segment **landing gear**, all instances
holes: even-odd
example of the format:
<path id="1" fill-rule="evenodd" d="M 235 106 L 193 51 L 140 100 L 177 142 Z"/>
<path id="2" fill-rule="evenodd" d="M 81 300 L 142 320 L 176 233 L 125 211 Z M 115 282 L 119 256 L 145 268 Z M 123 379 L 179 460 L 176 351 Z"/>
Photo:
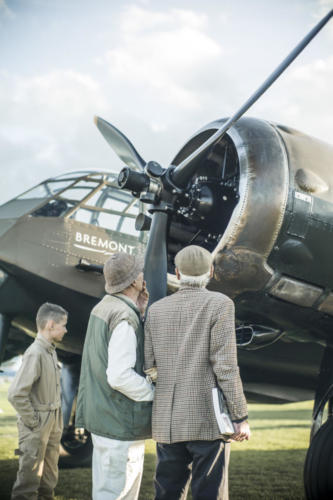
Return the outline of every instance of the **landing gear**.
<path id="1" fill-rule="evenodd" d="M 84 429 L 77 429 L 73 426 L 68 426 L 64 431 L 61 440 L 59 463 L 60 468 L 90 467 L 92 462 L 92 455 L 93 447 L 90 433 L 89 433 Z"/>
<path id="2" fill-rule="evenodd" d="M 304 470 L 304 482 L 307 500 L 329 500 L 333 498 L 333 346 L 328 345 L 325 349 L 321 365 L 313 412 L 313 421 L 311 431 L 311 443 L 307 453 Z M 324 410 L 327 403 L 328 405 L 327 421 L 322 425 Z"/>
<path id="3" fill-rule="evenodd" d="M 63 365 L 61 375 L 62 397 L 62 408 L 64 424 L 64 429 L 61 440 L 59 466 L 63 468 L 86 467 L 91 466 L 92 454 L 93 447 L 90 433 L 83 429 L 75 429 L 76 398 L 78 389 L 80 370 L 80 366 L 81 358 L 75 358 L 70 361 L 62 360 Z"/>
<path id="4" fill-rule="evenodd" d="M 3 360 L 4 361 L 6 347 L 9 333 L 10 325 L 10 318 L 4 314 L 0 314 L 0 366 Z"/>
<path id="5" fill-rule="evenodd" d="M 307 455 L 304 470 L 304 478 L 307 500 L 328 500 L 333 498 L 333 418 L 329 418 L 326 422 L 315 435 L 312 440 Z"/>

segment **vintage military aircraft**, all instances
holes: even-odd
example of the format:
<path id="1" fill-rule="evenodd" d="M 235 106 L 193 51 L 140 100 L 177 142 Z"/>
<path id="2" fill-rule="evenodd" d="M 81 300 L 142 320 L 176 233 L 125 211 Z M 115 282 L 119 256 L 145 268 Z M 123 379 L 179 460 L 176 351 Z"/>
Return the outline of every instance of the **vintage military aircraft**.
<path id="1" fill-rule="evenodd" d="M 64 401 L 64 420 L 68 425 L 77 388 L 83 343 L 89 312 L 104 292 L 104 281 L 101 274 L 104 261 L 114 252 L 143 253 L 146 245 L 146 234 L 135 229 L 135 217 L 143 210 L 142 203 L 128 193 L 120 190 L 116 182 L 117 174 L 90 171 L 86 172 L 76 172 L 49 179 L 0 207 L 0 362 L 23 352 L 35 336 L 35 315 L 40 304 L 46 301 L 60 304 L 69 311 L 68 333 L 59 347 L 58 357 L 63 364 L 62 378 Z M 81 462 L 91 451 L 90 442 L 85 434 L 67 432 L 63 439 L 64 447 L 71 455 L 79 450 Z M 82 441 L 85 445 L 86 456 L 82 450 Z"/>
<path id="2" fill-rule="evenodd" d="M 333 147 L 285 126 L 256 119 L 241 117 L 297 56 L 333 15 L 332 10 L 315 27 L 233 117 L 212 122 L 195 134 L 184 146 L 166 170 L 155 162 L 145 162 L 128 139 L 112 125 L 100 118 L 95 119 L 97 126 L 114 150 L 127 166 L 120 172 L 117 186 L 115 174 L 86 172 L 72 174 L 48 180 L 0 208 L 0 308 L 1 312 L 0 349 L 6 358 L 18 353 L 35 333 L 33 318 L 39 305 L 46 300 L 60 303 L 70 311 L 69 333 L 59 347 L 59 356 L 63 364 L 64 415 L 67 426 L 62 446 L 77 462 L 90 455 L 90 441 L 85 431 L 74 431 L 72 423 L 85 327 L 90 309 L 103 293 L 102 264 L 113 251 L 142 252 L 146 245 L 145 273 L 152 302 L 176 289 L 173 260 L 176 251 L 193 242 L 210 250 L 214 255 L 215 273 L 209 287 L 232 296 L 236 305 L 239 362 L 247 395 L 250 401 L 289 402 L 315 398 L 311 442 L 305 466 L 305 487 L 309 499 L 332 498 L 333 487 L 330 465 L 333 459 L 332 429 L 333 365 L 331 332 L 333 324 L 333 272 L 331 264 L 331 250 L 333 243 Z M 323 413 L 328 403 L 328 417 L 323 425 Z M 149 204 L 150 218 L 143 209 L 143 204 Z M 140 210 L 135 229 L 132 223 Z M 149 229 L 149 240 L 144 236 Z"/>

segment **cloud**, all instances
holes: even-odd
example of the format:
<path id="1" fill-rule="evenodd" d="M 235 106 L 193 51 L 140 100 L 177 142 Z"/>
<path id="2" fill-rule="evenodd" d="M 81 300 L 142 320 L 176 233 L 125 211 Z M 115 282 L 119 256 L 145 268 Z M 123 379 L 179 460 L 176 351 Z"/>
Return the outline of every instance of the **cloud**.
<path id="1" fill-rule="evenodd" d="M 315 17 L 318 22 L 321 19 L 330 12 L 333 8 L 333 0 L 317 0 L 318 7 L 316 11 Z M 323 29 L 328 33 L 331 39 L 333 38 L 333 19 L 331 18 Z"/>
<path id="2" fill-rule="evenodd" d="M 180 110 L 190 111 L 202 109 L 205 103 L 204 95 L 206 91 L 205 87 L 200 85 L 203 74 L 211 73 L 221 60 L 222 48 L 208 33 L 208 21 L 206 15 L 189 10 L 179 9 L 173 9 L 161 11 L 154 11 L 135 6 L 129 6 L 120 17 L 118 44 L 110 49 L 99 62 L 105 65 L 109 68 L 110 79 L 115 79 L 129 89 L 133 86 L 135 94 L 141 96 L 137 103 L 142 112 L 141 102 L 147 107 L 148 101 L 155 101 L 156 105 L 164 116 L 165 122 L 169 123 L 175 110 L 177 116 Z"/>
<path id="3" fill-rule="evenodd" d="M 0 0 L 0 14 L 9 15 L 9 16 L 13 16 L 13 12 L 8 6 L 6 1 L 4 0 Z"/>
<path id="4" fill-rule="evenodd" d="M 0 133 L 2 168 L 15 172 L 15 177 L 7 175 L 2 180 L 2 189 L 4 194 L 9 197 L 19 194 L 13 181 L 20 183 L 20 191 L 47 177 L 69 170 L 80 170 L 98 166 L 99 161 L 103 164 L 102 155 L 104 149 L 100 147 L 101 157 L 96 154 L 94 139 L 100 138 L 93 124 L 93 117 L 97 110 L 108 109 L 99 85 L 91 76 L 72 71 L 62 71 L 58 70 L 32 77 L 24 77 L 3 72 L 0 75 L 0 107 L 2 111 L 0 126 Z M 29 185 L 24 184 L 29 181 Z"/>
<path id="5" fill-rule="evenodd" d="M 14 13 L 8 6 L 5 0 L 0 0 L 0 26 L 3 24 L 6 19 L 11 19 L 15 18 L 15 14 Z"/>
<path id="6" fill-rule="evenodd" d="M 292 88 L 292 93 L 289 99 L 294 103 L 295 109 L 295 119 L 299 123 L 306 123 L 306 127 L 312 135 L 318 136 L 318 130 L 321 130 L 321 139 L 329 142 L 333 144 L 332 117 L 333 87 L 332 88 L 333 74 L 333 56 L 326 59 L 319 59 L 309 64 L 297 68 L 291 73 L 290 77 Z"/>
<path id="7" fill-rule="evenodd" d="M 112 103 L 112 115 L 108 116 L 105 111 L 103 116 L 112 122 L 128 136 L 146 159 L 154 159 L 166 166 L 177 151 L 192 134 L 206 123 L 221 116 L 225 116 L 232 112 L 238 102 L 239 83 L 226 70 L 224 47 L 219 42 L 212 25 L 212 19 L 205 14 L 199 11 L 166 7 L 159 9 L 131 5 L 121 11 L 117 20 L 117 32 L 112 34 L 112 39 L 104 40 L 105 47 L 110 47 L 97 60 L 98 70 L 102 69 L 105 80 L 104 91 Z M 219 21 L 219 30 L 226 17 L 221 14 Z"/>
<path id="8" fill-rule="evenodd" d="M 318 59 L 310 63 L 293 68 L 285 79 L 283 84 L 273 89 L 270 100 L 261 102 L 258 108 L 262 114 L 270 115 L 274 121 L 280 121 L 284 124 L 299 129 L 303 132 L 307 133 L 327 142 L 333 144 L 332 114 L 331 107 L 333 100 L 333 55 L 325 59 Z"/>
<path id="9" fill-rule="evenodd" d="M 93 124 L 92 117 L 97 114 L 110 121 L 128 136 L 145 160 L 154 159 L 166 166 L 186 140 L 207 122 L 233 114 L 261 82 L 260 76 L 264 62 L 260 56 L 255 34 L 252 26 L 238 25 L 239 32 L 234 33 L 232 12 L 219 7 L 199 11 L 197 7 L 176 9 L 164 4 L 143 0 L 135 4 L 128 4 L 101 12 L 103 16 L 112 14 L 112 29 L 105 25 L 101 28 L 88 51 L 83 54 L 72 50 L 67 59 L 62 52 L 52 52 L 51 57 L 44 58 L 49 48 L 40 47 L 43 58 L 33 68 L 22 65 L 22 57 L 13 60 L 10 50 L 2 65 L 16 70 L 0 71 L 0 145 L 2 166 L 8 173 L 2 180 L 2 200 L 19 193 L 47 177 L 67 171 L 95 168 L 106 169 L 118 169 L 122 164 Z M 333 143 L 329 104 L 333 101 L 332 88 L 328 83 L 333 81 L 332 60 L 323 56 L 314 62 L 291 67 L 248 114 L 288 125 Z M 87 39 L 84 24 L 75 24 L 80 49 Z M 50 44 L 63 46 L 59 32 L 50 30 Z M 39 36 L 37 32 L 31 40 L 23 40 L 34 49 Z M 15 19 L 10 36 L 21 33 Z M 45 17 L 45 26 L 53 26 L 54 17 Z M 244 40 L 254 40 L 244 48 Z M 88 15 L 86 12 L 83 16 L 85 24 Z M 270 52 L 266 57 L 271 61 Z"/>
<path id="10" fill-rule="evenodd" d="M 324 15 L 328 13 L 331 8 L 332 10 L 333 6 L 333 0 L 318 0 L 318 2 L 320 9 L 322 15 Z"/>

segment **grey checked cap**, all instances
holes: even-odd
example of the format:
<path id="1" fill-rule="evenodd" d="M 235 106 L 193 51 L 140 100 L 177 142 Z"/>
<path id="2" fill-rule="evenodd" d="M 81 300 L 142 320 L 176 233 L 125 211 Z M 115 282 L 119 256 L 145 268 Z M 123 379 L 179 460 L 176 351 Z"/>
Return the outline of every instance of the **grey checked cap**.
<path id="1" fill-rule="evenodd" d="M 184 248 L 177 253 L 175 259 L 175 264 L 181 274 L 189 276 L 200 276 L 205 274 L 209 272 L 213 261 L 211 253 L 207 250 L 199 246 L 195 245 L 191 245 Z"/>
<path id="2" fill-rule="evenodd" d="M 133 282 L 143 270 L 144 260 L 142 255 L 130 255 L 126 253 L 115 253 L 105 262 L 103 270 L 105 281 L 105 289 L 107 293 L 112 294 L 120 292 L 124 290 L 132 284 Z"/>

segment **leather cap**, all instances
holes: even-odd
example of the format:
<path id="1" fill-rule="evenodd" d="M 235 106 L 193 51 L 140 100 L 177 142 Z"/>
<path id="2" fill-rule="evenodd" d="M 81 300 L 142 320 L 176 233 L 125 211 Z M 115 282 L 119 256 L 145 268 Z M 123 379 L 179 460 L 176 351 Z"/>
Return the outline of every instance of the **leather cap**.
<path id="1" fill-rule="evenodd" d="M 175 264 L 181 274 L 189 276 L 200 276 L 205 274 L 209 272 L 213 261 L 211 253 L 207 250 L 199 246 L 195 245 L 191 245 L 184 248 L 177 253 L 175 259 Z"/>

